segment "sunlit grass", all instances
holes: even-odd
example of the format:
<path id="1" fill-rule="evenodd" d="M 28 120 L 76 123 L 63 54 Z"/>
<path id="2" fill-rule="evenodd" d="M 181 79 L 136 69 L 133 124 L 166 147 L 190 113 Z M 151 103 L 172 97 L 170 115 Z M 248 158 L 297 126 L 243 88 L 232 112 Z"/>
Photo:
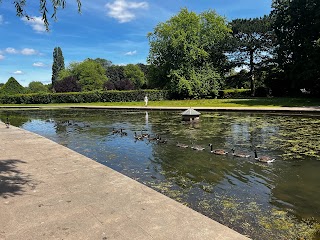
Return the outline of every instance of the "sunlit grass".
<path id="1" fill-rule="evenodd" d="M 251 98 L 249 99 L 210 99 L 188 100 L 175 100 L 153 101 L 149 101 L 148 107 L 253 107 L 257 108 L 262 107 L 295 107 L 316 106 L 320 106 L 320 99 L 310 98 L 309 99 L 305 98 Z M 85 103 L 73 103 L 51 104 L 0 104 L 0 106 L 18 106 L 25 107 L 23 106 L 33 107 L 31 106 L 40 107 L 58 107 L 81 106 L 104 106 L 137 107 L 144 107 L 144 101 L 140 101 L 138 102 L 107 102 Z"/>

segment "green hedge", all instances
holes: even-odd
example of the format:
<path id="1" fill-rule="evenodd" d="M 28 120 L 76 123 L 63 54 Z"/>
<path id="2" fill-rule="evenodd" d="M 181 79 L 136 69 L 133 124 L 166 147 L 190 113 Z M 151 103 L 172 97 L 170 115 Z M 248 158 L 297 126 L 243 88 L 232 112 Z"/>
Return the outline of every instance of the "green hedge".
<path id="1" fill-rule="evenodd" d="M 229 98 L 245 98 L 250 97 L 251 92 L 250 89 L 226 89 L 224 90 L 220 90 L 219 93 L 218 98 L 224 98 L 222 99 Z"/>
<path id="2" fill-rule="evenodd" d="M 101 102 L 122 102 L 143 101 L 145 95 L 148 95 L 148 99 L 152 101 L 163 100 L 169 99 L 169 95 L 168 91 L 160 90 L 143 90 L 121 91 L 111 91 L 105 91 L 83 92 L 61 93 L 48 93 L 28 94 L 6 95 L 0 96 L 0 104 L 37 104 L 60 103 L 78 103 Z"/>

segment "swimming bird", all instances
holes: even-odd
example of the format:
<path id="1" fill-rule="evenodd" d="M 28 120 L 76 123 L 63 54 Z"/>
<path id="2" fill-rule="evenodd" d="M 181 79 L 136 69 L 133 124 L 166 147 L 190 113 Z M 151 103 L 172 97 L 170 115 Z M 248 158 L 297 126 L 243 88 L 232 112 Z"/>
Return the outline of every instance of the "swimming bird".
<path id="1" fill-rule="evenodd" d="M 205 148 L 201 146 L 197 145 L 195 145 L 192 143 L 191 149 L 199 151 L 203 151 Z"/>
<path id="2" fill-rule="evenodd" d="M 142 140 L 143 142 L 143 137 L 141 135 L 137 135 L 137 133 L 135 132 L 133 133 L 135 134 L 134 137 L 136 140 Z"/>
<path id="3" fill-rule="evenodd" d="M 121 137 L 122 136 L 127 136 L 127 132 L 123 131 L 122 127 L 120 130 Z"/>
<path id="4" fill-rule="evenodd" d="M 157 134 L 153 137 L 150 136 L 152 135 L 148 134 L 147 139 L 150 141 L 154 141 L 159 139 L 159 135 Z"/>
<path id="5" fill-rule="evenodd" d="M 247 154 L 241 152 L 235 153 L 235 149 L 232 149 L 232 155 L 236 157 L 245 158 L 247 158 L 251 156 Z"/>
<path id="6" fill-rule="evenodd" d="M 263 163 L 271 163 L 275 161 L 275 158 L 274 158 L 267 156 L 262 156 L 258 157 L 256 149 L 255 151 L 254 149 L 255 159 L 256 160 Z"/>
<path id="7" fill-rule="evenodd" d="M 165 139 L 161 139 L 161 137 L 158 137 L 157 142 L 157 143 L 162 144 L 166 144 L 167 142 L 167 140 Z"/>
<path id="8" fill-rule="evenodd" d="M 120 133 L 120 130 L 116 130 L 114 127 L 112 133 L 115 134 Z"/>
<path id="9" fill-rule="evenodd" d="M 188 148 L 189 146 L 185 144 L 181 143 L 178 142 L 176 145 L 177 147 L 184 148 Z"/>
<path id="10" fill-rule="evenodd" d="M 228 154 L 228 152 L 222 149 L 217 149 L 213 150 L 213 145 L 210 143 L 209 145 L 211 148 L 210 152 L 218 155 L 224 155 Z"/>

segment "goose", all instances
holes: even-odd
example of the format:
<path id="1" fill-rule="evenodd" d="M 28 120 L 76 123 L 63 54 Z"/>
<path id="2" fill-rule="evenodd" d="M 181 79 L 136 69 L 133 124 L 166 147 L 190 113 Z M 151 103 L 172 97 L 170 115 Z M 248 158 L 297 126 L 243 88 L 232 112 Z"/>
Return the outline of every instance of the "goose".
<path id="1" fill-rule="evenodd" d="M 157 143 L 163 144 L 167 143 L 167 140 L 165 139 L 160 139 L 162 138 L 158 136 Z"/>
<path id="2" fill-rule="evenodd" d="M 159 139 L 159 135 L 157 134 L 153 137 L 150 136 L 152 135 L 148 134 L 147 139 L 150 141 L 154 141 Z"/>
<path id="3" fill-rule="evenodd" d="M 5 125 L 7 129 L 8 127 L 9 129 L 10 125 L 9 118 L 7 116 L 6 121 Z"/>
<path id="4" fill-rule="evenodd" d="M 114 127 L 112 133 L 115 134 L 119 133 L 120 131 L 121 130 L 116 130 Z"/>
<path id="5" fill-rule="evenodd" d="M 271 163 L 275 161 L 275 158 L 274 158 L 267 156 L 262 156 L 258 157 L 256 149 L 255 151 L 254 149 L 255 159 L 256 160 L 263 163 Z"/>
<path id="6" fill-rule="evenodd" d="M 199 151 L 203 151 L 205 148 L 201 146 L 197 145 L 195 145 L 192 143 L 191 149 Z"/>
<path id="7" fill-rule="evenodd" d="M 217 149 L 213 150 L 213 145 L 210 143 L 209 145 L 211 148 L 210 152 L 216 154 L 220 155 L 224 155 L 228 154 L 228 152 L 222 149 Z"/>
<path id="8" fill-rule="evenodd" d="M 232 155 L 236 157 L 245 158 L 247 158 L 251 156 L 247 154 L 241 152 L 235 153 L 235 149 L 232 149 Z"/>
<path id="9" fill-rule="evenodd" d="M 143 140 L 143 137 L 141 135 L 137 135 L 137 133 L 135 132 L 133 133 L 135 134 L 134 137 L 136 140 Z"/>
<path id="10" fill-rule="evenodd" d="M 127 132 L 124 132 L 122 128 L 120 130 L 120 134 L 123 136 L 127 136 Z"/>
<path id="11" fill-rule="evenodd" d="M 141 136 L 145 138 L 148 138 L 149 134 L 147 133 L 142 133 L 142 130 L 141 132 Z"/>
<path id="12" fill-rule="evenodd" d="M 185 144 L 181 143 L 178 142 L 176 145 L 177 147 L 184 148 L 188 148 L 189 146 Z"/>

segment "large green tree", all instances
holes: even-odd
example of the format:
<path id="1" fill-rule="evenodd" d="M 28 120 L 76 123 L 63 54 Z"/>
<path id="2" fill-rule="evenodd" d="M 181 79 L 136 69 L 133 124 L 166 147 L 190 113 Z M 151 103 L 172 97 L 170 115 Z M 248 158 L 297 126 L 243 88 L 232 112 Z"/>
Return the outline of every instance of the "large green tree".
<path id="1" fill-rule="evenodd" d="M 124 68 L 124 73 L 125 77 L 131 81 L 134 85 L 136 89 L 140 89 L 145 83 L 146 82 L 144 74 L 138 65 L 132 64 L 127 64 Z"/>
<path id="2" fill-rule="evenodd" d="M 160 23 L 156 26 L 153 32 L 148 34 L 150 49 L 148 59 L 150 65 L 150 72 L 152 75 L 152 80 L 151 84 L 153 87 L 168 88 L 176 94 L 183 93 L 184 97 L 188 96 L 193 97 L 201 93 L 193 90 L 193 87 L 202 85 L 196 81 L 202 81 L 201 78 L 195 77 L 202 73 L 204 68 L 206 69 L 209 67 L 218 72 L 223 68 L 221 61 L 226 58 L 221 47 L 224 40 L 229 36 L 231 29 L 227 27 L 226 19 L 211 10 L 198 14 L 189 11 L 184 7 L 178 14 L 174 16 L 166 22 Z M 213 84 L 208 88 L 212 88 L 220 84 Z"/>
<path id="3" fill-rule="evenodd" d="M 233 37 L 231 42 L 231 60 L 235 66 L 247 66 L 249 70 L 251 94 L 254 95 L 256 86 L 256 76 L 257 78 L 256 70 L 260 69 L 264 64 L 267 61 L 271 59 L 273 55 L 274 43 L 274 36 L 270 18 L 268 15 L 263 17 L 250 19 L 236 19 L 231 22 Z"/>
<path id="4" fill-rule="evenodd" d="M 60 71 L 65 69 L 64 59 L 61 48 L 59 47 L 55 47 L 53 53 L 53 57 L 52 74 L 52 85 L 54 89 L 55 85 L 55 84 L 58 79 Z"/>
<path id="5" fill-rule="evenodd" d="M 48 87 L 43 84 L 42 82 L 37 81 L 33 81 L 29 83 L 28 87 L 28 91 L 32 93 L 43 93 L 48 92 Z"/>
<path id="6" fill-rule="evenodd" d="M 281 79 L 278 81 L 285 82 L 286 87 L 289 92 L 298 92 L 300 89 L 305 88 L 316 94 L 320 94 L 320 48 L 316 45 L 320 37 L 320 0 L 273 0 L 273 5 L 272 16 L 274 20 L 274 28 L 277 39 L 277 60 L 281 73 Z"/>
<path id="7" fill-rule="evenodd" d="M 60 71 L 59 76 L 59 81 L 65 81 L 69 79 L 73 83 L 70 85 L 74 85 L 74 79 L 78 82 L 81 89 L 83 91 L 101 90 L 107 80 L 106 74 L 106 70 L 101 66 L 101 64 L 94 60 L 90 59 L 86 59 L 85 61 L 78 63 L 79 62 L 74 62 L 69 65 L 67 69 Z M 66 82 L 65 85 L 69 85 Z M 59 88 L 61 87 L 59 84 Z M 76 88 L 78 89 L 78 85 Z"/>
<path id="8" fill-rule="evenodd" d="M 51 0 L 51 5 L 48 6 L 48 1 L 46 0 L 40 0 L 39 3 L 39 12 L 42 17 L 42 19 L 47 30 L 49 30 L 49 20 L 46 14 L 50 14 L 52 19 L 56 20 L 57 18 L 57 11 L 60 9 L 64 9 L 66 5 L 66 0 Z M 15 0 L 11 3 L 13 3 L 16 10 L 16 15 L 19 17 L 25 17 L 29 20 L 33 18 L 32 17 L 28 12 L 27 8 L 29 7 L 29 9 L 31 4 L 32 6 L 32 3 L 27 4 L 27 0 Z M 80 0 L 76 0 L 78 7 L 78 11 L 80 14 L 81 10 L 81 2 Z M 0 5 L 2 2 L 2 0 L 0 0 Z"/>

